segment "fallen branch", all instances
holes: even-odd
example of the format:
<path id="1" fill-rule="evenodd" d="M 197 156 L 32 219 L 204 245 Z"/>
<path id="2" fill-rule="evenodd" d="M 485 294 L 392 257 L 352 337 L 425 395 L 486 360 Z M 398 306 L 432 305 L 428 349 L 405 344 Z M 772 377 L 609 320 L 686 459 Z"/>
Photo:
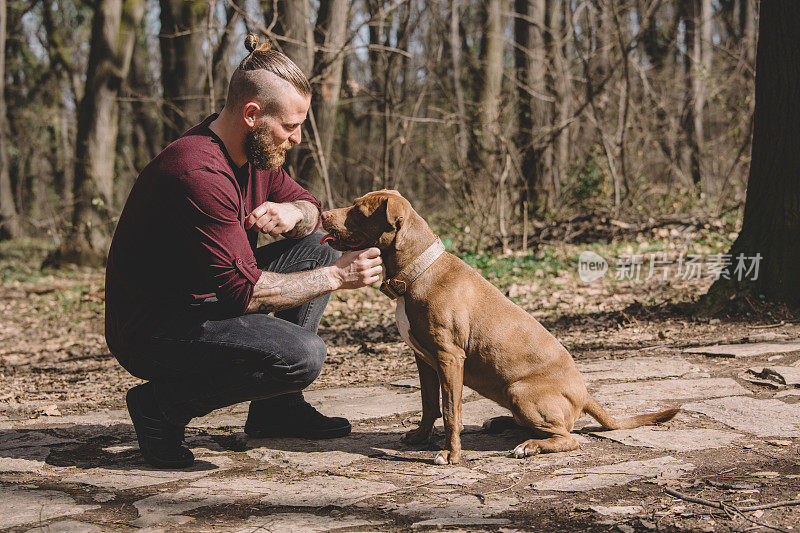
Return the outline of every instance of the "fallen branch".
<path id="1" fill-rule="evenodd" d="M 746 512 L 780 507 L 800 505 L 800 499 L 780 501 L 767 504 L 739 507 L 719 501 L 713 501 L 684 494 L 669 488 L 664 489 L 669 494 L 680 499 L 712 507 L 723 509 L 726 507 L 734 507 L 739 511 Z"/>
<path id="2" fill-rule="evenodd" d="M 765 504 L 741 507 L 721 501 L 714 501 L 692 496 L 682 493 L 670 488 L 665 488 L 665 492 L 670 495 L 677 498 L 694 503 L 722 510 L 730 517 L 731 513 L 735 513 L 751 523 L 777 531 L 788 533 L 786 530 L 755 521 L 744 514 L 746 512 L 780 507 L 800 505 L 800 499 L 774 502 L 769 504 Z"/>

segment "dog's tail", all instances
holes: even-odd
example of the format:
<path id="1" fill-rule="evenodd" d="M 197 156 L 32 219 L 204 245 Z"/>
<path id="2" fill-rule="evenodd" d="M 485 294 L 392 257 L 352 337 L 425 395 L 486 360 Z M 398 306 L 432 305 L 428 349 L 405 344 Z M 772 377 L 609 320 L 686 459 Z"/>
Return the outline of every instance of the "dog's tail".
<path id="1" fill-rule="evenodd" d="M 680 408 L 671 409 L 659 412 L 642 414 L 631 417 L 618 420 L 611 416 L 595 399 L 590 396 L 583 411 L 588 414 L 598 421 L 603 427 L 610 430 L 623 429 L 630 429 L 645 425 L 650 425 L 667 421 L 673 418 L 680 410 Z"/>

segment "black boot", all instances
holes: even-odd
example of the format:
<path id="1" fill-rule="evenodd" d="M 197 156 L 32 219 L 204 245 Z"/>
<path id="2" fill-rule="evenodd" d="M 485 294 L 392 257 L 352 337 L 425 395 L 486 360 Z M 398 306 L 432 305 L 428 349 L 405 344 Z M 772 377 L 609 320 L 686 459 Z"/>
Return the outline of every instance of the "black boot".
<path id="1" fill-rule="evenodd" d="M 184 434 L 185 425 L 178 425 L 166 419 L 158 407 L 155 398 L 153 384 L 149 382 L 134 387 L 128 391 L 126 398 L 129 413 L 136 432 L 140 450 L 148 464 L 156 468 L 171 469 L 187 468 L 193 464 L 194 457 L 191 451 L 182 445 Z"/>
<path id="2" fill-rule="evenodd" d="M 351 431 L 351 425 L 347 419 L 340 417 L 328 417 L 320 413 L 304 399 L 300 392 L 270 399 L 253 401 L 251 403 L 244 431 L 250 438 L 289 437 L 297 437 L 317 440 L 343 437 L 349 435 Z"/>

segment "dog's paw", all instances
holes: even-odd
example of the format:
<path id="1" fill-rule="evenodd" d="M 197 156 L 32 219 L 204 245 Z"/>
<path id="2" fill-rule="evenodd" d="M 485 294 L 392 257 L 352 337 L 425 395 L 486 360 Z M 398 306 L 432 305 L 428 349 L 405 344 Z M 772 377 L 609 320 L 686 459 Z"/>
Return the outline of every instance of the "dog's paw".
<path id="1" fill-rule="evenodd" d="M 442 450 L 437 453 L 434 459 L 434 464 L 438 465 L 455 464 L 460 463 L 460 453 L 451 452 L 446 450 Z"/>
<path id="2" fill-rule="evenodd" d="M 413 444 L 415 445 L 428 443 L 431 439 L 432 431 L 425 430 L 421 428 L 416 428 L 405 433 L 401 439 L 402 442 L 408 444 Z"/>
<path id="3" fill-rule="evenodd" d="M 522 443 L 515 448 L 512 452 L 513 456 L 519 459 L 524 458 L 528 456 L 536 455 L 541 451 L 538 445 L 532 444 Z"/>

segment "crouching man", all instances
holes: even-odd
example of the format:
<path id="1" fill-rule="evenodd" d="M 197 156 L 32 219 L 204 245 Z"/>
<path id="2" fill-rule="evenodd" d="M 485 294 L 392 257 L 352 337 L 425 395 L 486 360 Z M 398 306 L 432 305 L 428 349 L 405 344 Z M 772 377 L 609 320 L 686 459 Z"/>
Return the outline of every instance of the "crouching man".
<path id="1" fill-rule="evenodd" d="M 321 243 L 317 229 L 322 204 L 281 169 L 286 149 L 301 142 L 301 127 L 310 105 L 311 87 L 300 69 L 288 57 L 261 44 L 251 34 L 245 41 L 250 52 L 231 77 L 225 107 L 185 133 L 148 164 L 134 184 L 121 215 L 111 244 L 106 275 L 106 339 L 113 354 L 131 374 L 147 381 L 127 392 L 127 405 L 145 460 L 158 468 L 184 468 L 193 464 L 193 453 L 182 444 L 185 426 L 191 419 L 239 402 L 251 401 L 245 427 L 248 437 L 290 436 L 316 439 L 346 436 L 352 428 L 346 419 L 325 417 L 305 401 L 301 391 L 319 375 L 327 350 L 316 332 L 331 291 L 358 288 L 377 281 L 382 268 L 378 249 L 339 253 Z M 285 238 L 256 250 L 258 231 Z"/>

